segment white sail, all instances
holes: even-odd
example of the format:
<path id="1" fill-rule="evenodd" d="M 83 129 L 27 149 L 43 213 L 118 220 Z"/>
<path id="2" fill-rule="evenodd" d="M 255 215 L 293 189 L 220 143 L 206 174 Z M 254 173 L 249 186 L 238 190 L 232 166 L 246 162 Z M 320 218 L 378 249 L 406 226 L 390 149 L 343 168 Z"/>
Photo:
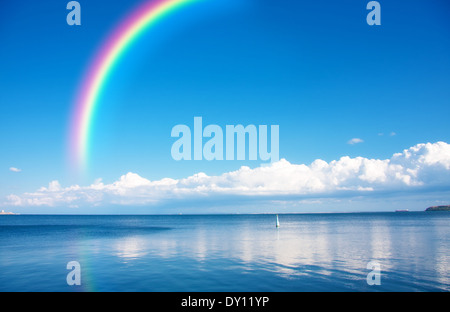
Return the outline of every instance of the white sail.
<path id="1" fill-rule="evenodd" d="M 278 215 L 276 215 L 276 227 L 278 228 L 280 226 L 279 222 Z"/>

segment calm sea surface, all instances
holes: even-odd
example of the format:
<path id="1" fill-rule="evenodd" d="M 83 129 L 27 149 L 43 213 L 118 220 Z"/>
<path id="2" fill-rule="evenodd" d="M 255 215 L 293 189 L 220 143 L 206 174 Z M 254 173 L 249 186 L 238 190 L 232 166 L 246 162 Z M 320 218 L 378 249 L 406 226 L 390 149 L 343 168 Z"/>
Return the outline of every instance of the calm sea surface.
<path id="1" fill-rule="evenodd" d="M 275 228 L 275 215 L 133 216 L 0 216 L 0 291 L 450 291 L 450 212 L 411 212 L 404 213 L 305 214 L 279 215 L 281 228 Z M 81 266 L 81 286 L 67 286 L 66 277 L 70 271 L 65 267 L 69 261 L 78 261 Z M 368 286 L 366 279 L 371 270 L 366 267 L 370 261 L 379 262 L 381 269 L 381 285 Z"/>

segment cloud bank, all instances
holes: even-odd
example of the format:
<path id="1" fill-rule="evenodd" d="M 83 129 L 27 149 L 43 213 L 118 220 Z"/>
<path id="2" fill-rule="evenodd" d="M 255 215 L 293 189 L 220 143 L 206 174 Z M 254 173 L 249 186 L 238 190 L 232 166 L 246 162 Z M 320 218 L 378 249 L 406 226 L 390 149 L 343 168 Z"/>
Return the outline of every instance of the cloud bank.
<path id="1" fill-rule="evenodd" d="M 450 145 L 444 142 L 418 144 L 394 155 L 389 159 L 370 159 L 361 157 L 351 158 L 347 156 L 328 162 L 318 159 L 309 165 L 301 164 L 293 164 L 284 159 L 269 165 L 252 169 L 244 166 L 237 170 L 217 176 L 211 176 L 201 173 L 182 179 L 165 178 L 157 181 L 152 181 L 130 172 L 111 184 L 104 184 L 100 179 L 91 185 L 62 187 L 58 181 L 54 181 L 34 192 L 8 196 L 4 205 L 11 206 L 93 206 L 116 205 L 151 205 L 180 200 L 228 199 L 233 198 L 266 200 L 296 198 L 317 198 L 334 196 L 347 197 L 366 195 L 382 192 L 405 192 L 429 191 L 435 189 L 450 190 Z"/>
<path id="2" fill-rule="evenodd" d="M 21 169 L 15 167 L 11 167 L 8 169 L 12 172 L 21 172 Z"/>

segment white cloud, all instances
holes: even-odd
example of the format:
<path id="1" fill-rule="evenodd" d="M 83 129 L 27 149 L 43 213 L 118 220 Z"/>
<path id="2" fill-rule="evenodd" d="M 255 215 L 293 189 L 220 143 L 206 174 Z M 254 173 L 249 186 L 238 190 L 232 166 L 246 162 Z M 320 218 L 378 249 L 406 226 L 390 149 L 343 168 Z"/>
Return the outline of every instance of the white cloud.
<path id="1" fill-rule="evenodd" d="M 113 204 L 126 205 L 149 205 L 179 200 L 228 199 L 235 197 L 273 200 L 280 199 L 284 200 L 314 198 L 318 199 L 333 196 L 348 197 L 372 194 L 379 192 L 425 191 L 437 187 L 450 187 L 450 145 L 443 142 L 416 145 L 399 153 L 394 154 L 390 159 L 370 159 L 361 157 L 351 158 L 347 156 L 328 162 L 318 159 L 309 165 L 301 164 L 293 164 L 284 159 L 266 166 L 259 167 L 254 169 L 244 166 L 237 170 L 217 176 L 211 176 L 201 173 L 182 179 L 165 178 L 157 181 L 152 181 L 131 172 L 121 176 L 119 180 L 110 184 L 104 184 L 100 178 L 94 184 L 84 187 L 76 185 L 63 188 L 58 181 L 54 181 L 34 192 L 8 196 L 5 204 L 13 206 L 100 206 Z"/>
<path id="2" fill-rule="evenodd" d="M 354 145 L 354 144 L 363 143 L 364 141 L 362 139 L 358 138 L 353 138 L 347 142 L 347 144 Z"/>
<path id="3" fill-rule="evenodd" d="M 391 132 L 390 131 L 389 136 L 395 136 L 398 134 L 395 132 Z M 385 134 L 383 133 L 378 133 L 378 136 L 382 136 Z"/>
<path id="4" fill-rule="evenodd" d="M 22 170 L 18 168 L 14 167 L 10 167 L 9 170 L 13 172 L 21 172 Z"/>

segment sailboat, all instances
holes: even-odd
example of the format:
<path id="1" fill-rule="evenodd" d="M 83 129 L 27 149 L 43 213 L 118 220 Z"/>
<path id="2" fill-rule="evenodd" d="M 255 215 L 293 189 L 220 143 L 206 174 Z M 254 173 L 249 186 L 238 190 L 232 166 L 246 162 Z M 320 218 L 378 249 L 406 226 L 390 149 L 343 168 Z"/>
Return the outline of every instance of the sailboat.
<path id="1" fill-rule="evenodd" d="M 280 227 L 278 215 L 276 215 L 276 228 L 279 228 Z"/>

